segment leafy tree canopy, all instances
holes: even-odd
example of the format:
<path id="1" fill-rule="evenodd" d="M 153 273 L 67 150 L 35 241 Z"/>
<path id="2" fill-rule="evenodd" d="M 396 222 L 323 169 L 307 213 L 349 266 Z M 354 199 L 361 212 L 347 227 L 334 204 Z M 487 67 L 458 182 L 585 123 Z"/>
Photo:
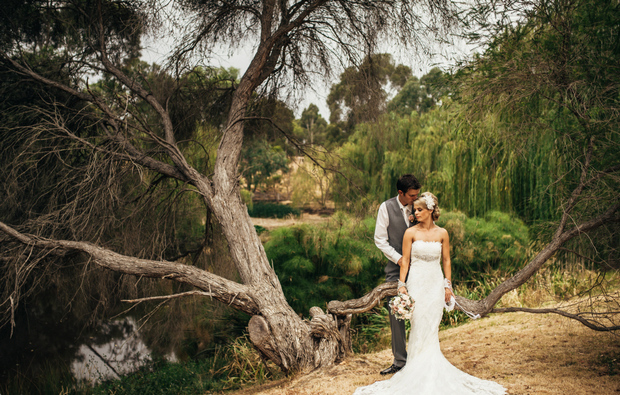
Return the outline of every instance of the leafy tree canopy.
<path id="1" fill-rule="evenodd" d="M 405 84 L 387 106 L 387 111 L 394 111 L 401 115 L 407 115 L 414 111 L 421 113 L 427 112 L 434 107 L 441 99 L 445 95 L 449 93 L 448 82 L 448 76 L 436 67 L 419 79 L 415 76 L 408 79 Z"/>
<path id="2" fill-rule="evenodd" d="M 332 86 L 326 102 L 330 109 L 330 124 L 342 124 L 341 128 L 348 134 L 353 130 L 354 126 L 362 122 L 375 121 L 379 115 L 385 111 L 389 88 L 402 88 L 412 76 L 411 68 L 403 65 L 395 65 L 390 54 L 375 54 L 366 57 L 358 67 L 352 66 L 347 68 L 340 76 L 340 82 Z"/>
<path id="3" fill-rule="evenodd" d="M 240 168 L 242 174 L 246 179 L 246 186 L 248 190 L 256 191 L 259 186 L 264 185 L 277 171 L 288 172 L 288 158 L 282 147 L 271 145 L 266 139 L 256 139 L 244 148 Z"/>
<path id="4" fill-rule="evenodd" d="M 325 141 L 325 134 L 327 126 L 327 122 L 319 113 L 319 108 L 314 104 L 310 104 L 307 108 L 303 110 L 299 123 L 303 130 L 303 134 L 301 137 L 310 144 L 323 144 Z"/>

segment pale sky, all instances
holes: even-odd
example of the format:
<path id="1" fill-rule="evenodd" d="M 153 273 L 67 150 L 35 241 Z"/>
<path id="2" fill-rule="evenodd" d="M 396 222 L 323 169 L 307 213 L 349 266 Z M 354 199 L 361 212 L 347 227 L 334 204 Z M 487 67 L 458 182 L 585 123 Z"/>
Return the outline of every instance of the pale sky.
<path id="1" fill-rule="evenodd" d="M 433 50 L 437 55 L 423 57 L 410 51 L 406 52 L 397 48 L 385 46 L 380 52 L 392 54 L 395 64 L 403 64 L 411 67 L 413 74 L 419 78 L 428 72 L 432 67 L 437 66 L 445 71 L 454 65 L 457 60 L 472 54 L 475 49 L 461 40 L 452 45 L 442 44 L 436 44 Z M 342 71 L 335 73 L 336 78 L 327 85 L 321 80 L 314 81 L 305 92 L 297 92 L 299 97 L 304 98 L 298 103 L 289 103 L 297 118 L 301 117 L 301 113 L 311 102 L 317 105 L 323 118 L 329 121 L 329 112 L 326 101 L 331 85 L 337 82 L 337 77 Z M 239 69 L 241 75 L 245 72 L 253 55 L 251 43 L 234 51 L 223 48 L 221 52 L 212 56 L 210 66 L 227 68 L 232 67 Z M 171 36 L 154 38 L 146 35 L 143 39 L 142 59 L 146 62 L 164 64 L 174 43 Z"/>

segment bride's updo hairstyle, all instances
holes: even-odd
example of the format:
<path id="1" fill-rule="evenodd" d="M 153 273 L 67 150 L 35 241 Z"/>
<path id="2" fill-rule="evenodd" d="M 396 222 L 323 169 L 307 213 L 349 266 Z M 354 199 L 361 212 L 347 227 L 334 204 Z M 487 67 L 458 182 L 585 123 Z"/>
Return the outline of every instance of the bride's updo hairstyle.
<path id="1" fill-rule="evenodd" d="M 418 196 L 414 203 L 420 203 L 432 211 L 431 217 L 434 222 L 439 218 L 440 214 L 440 209 L 438 205 L 438 200 L 436 196 L 430 192 L 424 192 Z"/>

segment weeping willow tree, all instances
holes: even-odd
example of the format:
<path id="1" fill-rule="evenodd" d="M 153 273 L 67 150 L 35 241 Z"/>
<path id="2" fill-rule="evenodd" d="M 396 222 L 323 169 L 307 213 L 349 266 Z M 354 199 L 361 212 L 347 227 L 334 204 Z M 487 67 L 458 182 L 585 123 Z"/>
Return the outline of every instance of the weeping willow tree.
<path id="1" fill-rule="evenodd" d="M 462 104 L 445 98 L 442 107 L 421 115 L 415 112 L 407 116 L 399 116 L 393 113 L 385 116 L 376 123 L 359 125 L 354 136 L 338 151 L 345 165 L 341 170 L 354 180 L 364 191 L 368 191 L 367 204 L 384 200 L 395 195 L 395 181 L 404 171 L 410 171 L 420 179 L 425 190 L 433 191 L 441 200 L 443 207 L 462 211 L 471 216 L 483 216 L 487 211 L 500 210 L 510 212 L 529 222 L 552 219 L 557 216 L 555 201 L 557 190 L 553 182 L 563 171 L 562 162 L 549 135 L 533 136 L 521 150 L 516 150 L 510 145 L 493 137 L 502 126 L 494 115 L 473 124 L 466 122 L 462 114 L 464 109 Z M 340 179 L 339 189 L 345 193 L 334 195 L 343 204 L 359 192 L 352 188 L 351 184 Z"/>
<path id="2" fill-rule="evenodd" d="M 619 110 L 620 76 L 618 65 L 620 58 L 620 43 L 616 30 L 619 22 L 617 1 L 574 1 L 564 2 L 544 1 L 528 12 L 528 21 L 502 33 L 491 44 L 485 56 L 475 60 L 462 70 L 461 98 L 467 105 L 466 119 L 476 122 L 492 114 L 503 127 L 488 135 L 532 164 L 528 172 L 517 168 L 515 175 L 523 180 L 514 187 L 526 193 L 536 192 L 539 199 L 526 199 L 512 203 L 522 212 L 543 219 L 553 219 L 546 223 L 547 232 L 542 233 L 541 239 L 554 239 L 571 224 L 582 224 L 607 213 L 611 215 L 593 235 L 581 235 L 562 248 L 563 257 L 589 262 L 604 269 L 618 268 L 618 202 L 620 160 L 618 155 L 620 140 Z M 541 158 L 548 166 L 538 166 Z M 546 147 L 549 153 L 540 152 Z"/>

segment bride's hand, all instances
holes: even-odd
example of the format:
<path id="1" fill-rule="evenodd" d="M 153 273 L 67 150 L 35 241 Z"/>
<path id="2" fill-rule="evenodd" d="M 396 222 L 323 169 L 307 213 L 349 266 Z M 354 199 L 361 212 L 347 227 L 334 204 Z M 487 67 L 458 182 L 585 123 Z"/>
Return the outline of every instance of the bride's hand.
<path id="1" fill-rule="evenodd" d="M 406 287 L 402 286 L 398 289 L 399 294 L 400 293 L 403 294 L 408 295 L 408 293 Z"/>
<path id="2" fill-rule="evenodd" d="M 453 297 L 455 296 L 451 289 L 449 288 L 445 288 L 445 302 L 448 303 L 450 302 L 451 297 Z"/>

